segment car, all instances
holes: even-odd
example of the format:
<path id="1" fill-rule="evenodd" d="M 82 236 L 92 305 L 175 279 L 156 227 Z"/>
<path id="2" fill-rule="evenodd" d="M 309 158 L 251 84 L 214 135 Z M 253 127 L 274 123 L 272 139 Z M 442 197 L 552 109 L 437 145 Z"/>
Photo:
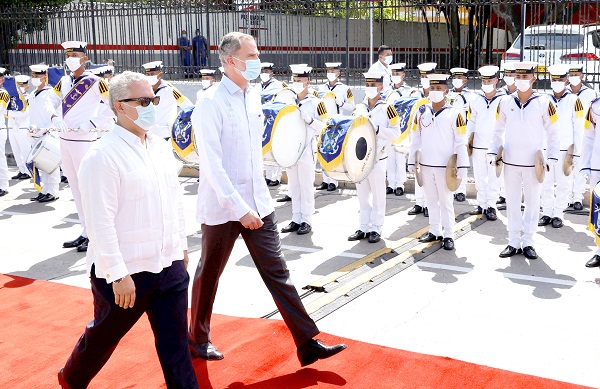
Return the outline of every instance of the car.
<path id="1" fill-rule="evenodd" d="M 595 90 L 599 91 L 600 81 L 600 24 L 587 24 L 585 25 L 537 25 L 526 27 L 524 34 L 524 61 L 531 61 L 538 62 L 538 79 L 548 79 L 547 67 L 556 63 L 583 63 L 586 76 L 586 82 L 593 85 Z M 519 34 L 510 47 L 502 56 L 502 65 L 507 62 L 520 61 L 521 38 Z"/>

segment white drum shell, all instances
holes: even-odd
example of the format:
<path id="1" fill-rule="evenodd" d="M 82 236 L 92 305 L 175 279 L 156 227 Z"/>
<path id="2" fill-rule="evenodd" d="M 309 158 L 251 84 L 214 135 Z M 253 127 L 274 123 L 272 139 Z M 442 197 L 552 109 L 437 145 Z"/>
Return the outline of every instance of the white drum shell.
<path id="1" fill-rule="evenodd" d="M 61 162 L 60 141 L 49 133 L 40 139 L 32 148 L 27 159 L 27 163 L 33 162 L 38 169 L 48 174 L 53 173 L 60 166 Z"/>
<path id="2" fill-rule="evenodd" d="M 274 130 L 271 141 L 271 150 L 263 155 L 264 165 L 277 166 L 284 168 L 289 168 L 295 165 L 302 155 L 306 146 L 307 132 L 306 126 L 298 108 L 293 104 L 294 111 L 280 117 L 280 112 L 276 117 L 277 126 Z M 287 104 L 286 108 L 291 106 Z"/>

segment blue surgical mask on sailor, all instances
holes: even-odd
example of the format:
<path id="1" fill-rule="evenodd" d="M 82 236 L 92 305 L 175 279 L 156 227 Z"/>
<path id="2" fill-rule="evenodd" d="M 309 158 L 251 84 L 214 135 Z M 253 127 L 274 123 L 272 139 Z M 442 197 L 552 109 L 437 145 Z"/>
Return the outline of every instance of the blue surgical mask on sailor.
<path id="1" fill-rule="evenodd" d="M 150 131 L 154 125 L 156 121 L 156 107 L 152 103 L 145 107 L 139 106 L 135 107 L 138 115 L 137 119 L 133 120 L 127 114 L 126 116 L 130 119 L 137 125 L 141 128 L 146 131 Z"/>
<path id="2" fill-rule="evenodd" d="M 240 70 L 235 67 L 242 75 L 246 80 L 250 81 L 256 79 L 261 73 L 261 63 L 260 59 L 254 59 L 245 61 L 235 57 L 233 58 L 246 64 L 246 70 Z"/>

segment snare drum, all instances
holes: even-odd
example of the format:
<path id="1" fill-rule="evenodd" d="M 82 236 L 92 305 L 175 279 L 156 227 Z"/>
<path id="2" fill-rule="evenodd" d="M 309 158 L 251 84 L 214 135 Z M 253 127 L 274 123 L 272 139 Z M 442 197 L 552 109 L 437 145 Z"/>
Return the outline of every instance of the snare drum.
<path id="1" fill-rule="evenodd" d="M 298 161 L 302 155 L 306 146 L 307 132 L 306 126 L 301 116 L 296 104 L 288 104 L 281 102 L 273 102 L 262 105 L 264 116 L 264 128 L 262 144 L 263 148 L 263 157 L 265 165 L 278 166 L 285 168 L 293 167 Z"/>
<path id="2" fill-rule="evenodd" d="M 375 128 L 366 116 L 349 116 L 339 115 L 329 119 L 327 125 L 320 134 L 317 149 L 318 159 L 328 177 L 340 181 L 360 182 L 369 174 L 375 164 L 377 141 Z"/>
<path id="3" fill-rule="evenodd" d="M 191 116 L 195 106 L 191 106 L 181 110 L 174 122 L 171 129 L 171 139 L 174 152 L 177 158 L 187 164 L 198 165 L 199 161 L 199 157 L 196 145 L 194 132 L 191 121 Z"/>
<path id="4" fill-rule="evenodd" d="M 297 95 L 292 89 L 288 88 L 284 88 L 274 94 L 273 99 L 272 97 L 272 102 L 281 102 L 287 104 L 297 104 Z"/>
<path id="5" fill-rule="evenodd" d="M 60 143 L 59 139 L 48 133 L 38 140 L 38 141 L 32 148 L 25 163 L 30 164 L 34 163 L 38 169 L 48 174 L 52 173 L 60 166 L 61 162 Z"/>

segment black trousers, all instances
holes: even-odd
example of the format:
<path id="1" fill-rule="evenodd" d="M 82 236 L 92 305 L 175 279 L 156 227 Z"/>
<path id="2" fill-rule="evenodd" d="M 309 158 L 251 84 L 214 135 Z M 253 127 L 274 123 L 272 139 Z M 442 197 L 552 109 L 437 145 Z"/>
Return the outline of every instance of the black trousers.
<path id="1" fill-rule="evenodd" d="M 195 273 L 192 290 L 192 314 L 190 328 L 190 338 L 198 344 L 210 341 L 210 320 L 219 280 L 231 253 L 237 238 L 241 233 L 252 258 L 265 284 L 269 290 L 277 306 L 297 345 L 301 344 L 317 335 L 319 331 L 314 322 L 308 315 L 292 282 L 282 253 L 275 213 L 271 214 L 262 219 L 264 224 L 261 228 L 254 230 L 246 229 L 239 221 L 213 226 L 202 224 L 202 249 L 201 258 Z"/>
<path id="2" fill-rule="evenodd" d="M 199 388 L 187 343 L 187 308 L 188 304 L 187 291 L 190 278 L 181 259 L 157 274 L 144 272 L 132 275 L 136 288 L 136 300 L 133 308 L 124 309 L 116 305 L 112 286 L 103 279 L 96 278 L 94 266 L 91 272 L 91 284 L 94 301 L 94 319 L 89 323 L 74 349 L 64 368 L 64 375 L 67 382 L 74 389 L 85 388 L 106 363 L 121 339 L 133 326 L 143 314 L 147 313 L 154 335 L 156 348 L 166 382 L 168 388 L 188 389 Z"/>

